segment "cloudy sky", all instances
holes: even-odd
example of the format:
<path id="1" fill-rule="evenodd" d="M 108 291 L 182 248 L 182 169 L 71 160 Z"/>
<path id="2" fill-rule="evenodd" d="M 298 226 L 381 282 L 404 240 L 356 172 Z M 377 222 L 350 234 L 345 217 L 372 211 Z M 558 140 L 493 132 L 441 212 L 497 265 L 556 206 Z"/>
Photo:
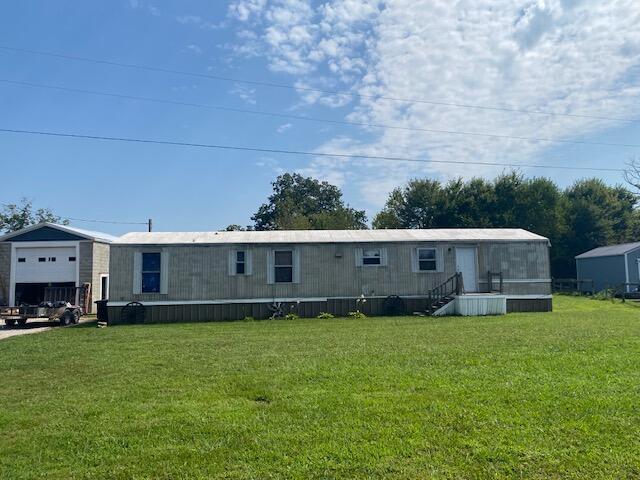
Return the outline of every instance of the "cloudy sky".
<path id="1" fill-rule="evenodd" d="M 0 163 L 13 181 L 2 187 L 0 202 L 11 202 L 24 195 L 73 219 L 138 220 L 153 217 L 159 230 L 201 230 L 221 228 L 230 223 L 245 224 L 269 192 L 269 182 L 282 171 L 299 171 L 341 185 L 349 203 L 372 214 L 381 207 L 390 189 L 414 177 L 493 177 L 506 167 L 477 165 L 481 163 L 517 164 L 525 175 L 551 176 L 563 187 L 584 176 L 598 176 L 613 184 L 622 181 L 620 173 L 529 167 L 525 165 L 620 168 L 640 151 L 640 105 L 640 5 L 637 1 L 541 0 L 387 0 L 285 0 L 181 1 L 115 0 L 91 2 L 62 0 L 55 2 L 11 2 L 0 17 L 0 48 L 0 67 L 0 128 L 21 129 L 318 152 L 425 159 L 423 163 L 224 151 L 0 134 Z M 69 56 L 156 67 L 161 71 L 74 60 Z M 136 226 L 77 224 L 118 233 Z M 65 58 L 40 55 L 14 49 L 63 54 Z M 177 74 L 165 70 L 195 73 L 199 76 Z"/>

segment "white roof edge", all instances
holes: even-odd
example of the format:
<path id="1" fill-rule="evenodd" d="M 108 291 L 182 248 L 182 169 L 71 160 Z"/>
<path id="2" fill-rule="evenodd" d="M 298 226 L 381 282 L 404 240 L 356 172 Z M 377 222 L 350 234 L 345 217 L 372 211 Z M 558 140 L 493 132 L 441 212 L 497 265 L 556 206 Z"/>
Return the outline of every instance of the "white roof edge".
<path id="1" fill-rule="evenodd" d="M 397 242 L 504 242 L 544 241 L 549 242 L 547 238 L 522 229 L 391 229 L 381 230 L 309 230 L 221 232 L 134 232 L 126 234 L 114 241 L 114 245 L 178 245 L 201 244 L 293 244 L 316 243 L 374 243 Z"/>
<path id="2" fill-rule="evenodd" d="M 15 237 L 38 229 L 44 227 L 49 227 L 71 234 L 80 236 L 93 241 L 108 243 L 113 243 L 118 237 L 99 232 L 90 231 L 50 222 L 41 222 L 4 235 L 0 237 L 0 242 L 8 240 Z"/>

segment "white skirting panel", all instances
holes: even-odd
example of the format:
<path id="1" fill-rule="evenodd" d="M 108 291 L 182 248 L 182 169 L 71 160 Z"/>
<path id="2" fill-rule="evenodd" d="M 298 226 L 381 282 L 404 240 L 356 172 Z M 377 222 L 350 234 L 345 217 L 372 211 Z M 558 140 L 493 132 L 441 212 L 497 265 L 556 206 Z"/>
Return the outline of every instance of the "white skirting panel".
<path id="1" fill-rule="evenodd" d="M 455 312 L 457 315 L 468 316 L 503 315 L 507 313 L 507 297 L 504 295 L 462 295 L 456 297 L 453 303 L 455 303 Z"/>

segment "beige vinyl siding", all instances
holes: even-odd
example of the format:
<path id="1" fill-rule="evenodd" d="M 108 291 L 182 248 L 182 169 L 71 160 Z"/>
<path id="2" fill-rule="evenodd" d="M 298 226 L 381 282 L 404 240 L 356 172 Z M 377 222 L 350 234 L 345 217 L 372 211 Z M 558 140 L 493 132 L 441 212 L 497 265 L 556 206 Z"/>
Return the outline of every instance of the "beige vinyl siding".
<path id="1" fill-rule="evenodd" d="M 0 302 L 9 302 L 10 271 L 11 267 L 11 243 L 0 243 Z"/>
<path id="2" fill-rule="evenodd" d="M 99 298 L 100 292 L 100 274 L 105 274 L 109 273 L 110 254 L 110 245 L 103 243 L 87 241 L 81 241 L 79 249 L 80 256 L 76 261 L 80 261 L 79 268 L 79 279 L 80 285 L 87 283 L 91 283 L 91 299 L 89 313 L 96 309 L 93 302 Z"/>
<path id="3" fill-rule="evenodd" d="M 314 244 L 208 245 L 162 245 L 159 249 L 152 246 L 111 245 L 111 301 L 189 301 L 231 299 L 354 297 L 362 295 L 379 296 L 397 295 L 404 296 L 423 295 L 455 273 L 455 246 L 463 243 L 386 242 L 378 244 L 341 244 L 319 243 Z M 547 279 L 549 275 L 548 243 L 544 241 L 531 242 L 464 243 L 478 246 L 478 271 L 481 290 L 488 270 L 502 271 L 505 279 Z M 133 294 L 133 252 L 160 251 L 169 253 L 167 294 Z M 293 248 L 300 252 L 300 283 L 269 284 L 267 280 L 267 251 Z M 419 247 L 438 247 L 442 253 L 442 272 L 412 272 L 412 251 Z M 372 268 L 355 266 L 356 248 L 386 248 L 387 265 Z M 251 252 L 252 274 L 229 276 L 229 254 L 239 249 Z M 550 293 L 550 284 L 505 283 L 505 293 L 539 294 Z"/>

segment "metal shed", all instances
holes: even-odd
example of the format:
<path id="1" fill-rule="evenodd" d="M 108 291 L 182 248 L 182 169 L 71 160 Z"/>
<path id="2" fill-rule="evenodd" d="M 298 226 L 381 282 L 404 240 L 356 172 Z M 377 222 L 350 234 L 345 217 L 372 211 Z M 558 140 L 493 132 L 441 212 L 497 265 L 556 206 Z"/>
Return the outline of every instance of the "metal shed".
<path id="1" fill-rule="evenodd" d="M 616 288 L 626 284 L 626 292 L 638 290 L 632 284 L 640 284 L 640 242 L 622 244 L 599 247 L 576 256 L 576 266 L 579 289 L 583 291 L 599 291 L 611 288 Z"/>

